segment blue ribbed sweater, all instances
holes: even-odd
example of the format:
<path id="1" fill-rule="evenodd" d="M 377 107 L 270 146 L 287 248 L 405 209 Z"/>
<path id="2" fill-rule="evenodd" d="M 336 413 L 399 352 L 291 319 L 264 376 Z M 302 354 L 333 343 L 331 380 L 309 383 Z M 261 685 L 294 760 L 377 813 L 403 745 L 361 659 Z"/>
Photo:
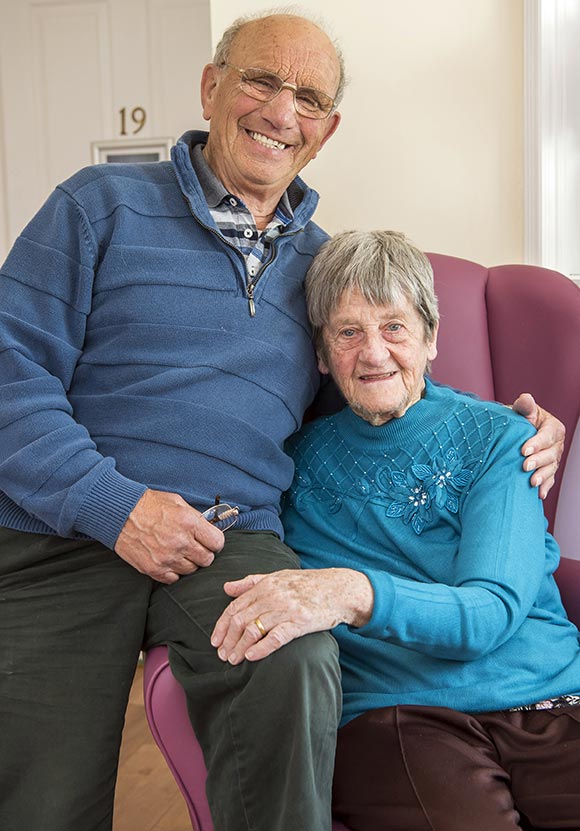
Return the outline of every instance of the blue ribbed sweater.
<path id="1" fill-rule="evenodd" d="M 578 631 L 566 618 L 552 574 L 560 558 L 554 539 L 547 533 L 542 504 L 521 467 L 520 445 L 534 432 L 526 421 L 504 407 L 475 400 L 426 381 L 426 395 L 401 418 L 375 428 L 348 409 L 307 426 L 289 442 L 297 471 L 283 514 L 287 541 L 300 555 L 307 568 L 350 567 L 366 573 L 374 588 L 374 609 L 369 624 L 357 629 L 342 624 L 333 630 L 340 645 L 344 695 L 343 723 L 368 710 L 398 704 L 444 706 L 467 712 L 494 711 L 580 690 L 580 647 Z"/>
<path id="2" fill-rule="evenodd" d="M 319 197 L 297 178 L 303 197 L 283 235 L 277 239 L 255 289 L 256 317 L 249 316 L 243 256 L 219 235 L 190 162 L 190 144 L 207 140 L 204 133 L 186 134 L 172 151 L 172 161 L 146 165 L 102 165 L 84 169 L 59 186 L 16 241 L 0 275 L 0 525 L 24 530 L 95 538 L 112 548 L 128 515 L 147 487 L 176 492 L 201 510 L 213 503 L 216 494 L 241 506 L 241 528 L 270 529 L 282 534 L 278 499 L 291 482 L 293 466 L 282 448 L 287 437 L 297 429 L 319 383 L 303 297 L 303 276 L 326 234 L 310 221 Z"/>

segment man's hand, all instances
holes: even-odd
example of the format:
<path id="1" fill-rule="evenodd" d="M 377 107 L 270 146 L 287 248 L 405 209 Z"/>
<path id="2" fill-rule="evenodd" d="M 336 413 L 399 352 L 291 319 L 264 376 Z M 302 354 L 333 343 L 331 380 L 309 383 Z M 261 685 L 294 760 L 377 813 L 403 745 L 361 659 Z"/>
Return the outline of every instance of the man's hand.
<path id="1" fill-rule="evenodd" d="M 311 632 L 329 630 L 342 621 L 360 627 L 369 620 L 372 612 L 374 597 L 372 586 L 364 574 L 350 569 L 330 568 L 317 570 L 284 570 L 268 574 L 249 575 L 240 580 L 225 583 L 223 590 L 234 599 L 218 619 L 211 637 L 211 642 L 218 650 L 219 658 L 234 665 L 245 659 L 255 661 L 265 657 L 296 638 Z M 267 634 L 258 627 L 257 619 Z"/>
<path id="2" fill-rule="evenodd" d="M 205 520 L 198 511 L 191 507 L 178 494 L 147 490 L 131 512 L 117 540 L 115 550 L 118 555 L 139 571 L 162 583 L 171 584 L 176 582 L 180 575 L 192 574 L 198 567 L 210 565 L 214 558 L 214 553 L 222 549 L 224 542 L 223 533 Z"/>
<path id="3" fill-rule="evenodd" d="M 523 445 L 522 453 L 526 458 L 522 468 L 527 471 L 535 471 L 531 479 L 531 484 L 539 489 L 539 495 L 541 499 L 545 499 L 555 480 L 555 475 L 564 449 L 565 427 L 559 420 L 537 405 L 534 399 L 530 394 L 524 393 L 518 397 L 512 406 L 515 411 L 526 417 L 538 432 Z"/>

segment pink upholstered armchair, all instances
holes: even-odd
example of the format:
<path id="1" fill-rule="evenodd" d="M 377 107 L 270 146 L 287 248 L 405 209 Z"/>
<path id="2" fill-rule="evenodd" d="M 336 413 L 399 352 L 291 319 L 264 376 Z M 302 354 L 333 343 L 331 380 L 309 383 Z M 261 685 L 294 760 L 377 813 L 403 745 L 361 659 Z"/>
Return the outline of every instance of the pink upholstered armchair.
<path id="1" fill-rule="evenodd" d="M 430 257 L 434 268 L 436 288 L 440 303 L 441 327 L 439 338 L 439 355 L 433 366 L 433 377 L 457 388 L 475 392 L 482 397 L 510 403 L 522 391 L 531 392 L 537 400 L 565 423 L 567 431 L 566 447 L 557 482 L 546 502 L 546 513 L 562 552 L 562 561 L 556 575 L 569 616 L 580 626 L 580 289 L 557 272 L 529 266 L 509 265 L 488 269 L 473 262 L 433 253 Z M 146 655 L 144 679 L 145 707 L 151 730 L 187 802 L 195 831 L 214 831 L 205 794 L 205 767 L 201 751 L 188 720 L 184 694 L 172 676 L 165 647 L 157 647 Z M 348 831 L 342 824 L 335 822 L 332 831 Z"/>

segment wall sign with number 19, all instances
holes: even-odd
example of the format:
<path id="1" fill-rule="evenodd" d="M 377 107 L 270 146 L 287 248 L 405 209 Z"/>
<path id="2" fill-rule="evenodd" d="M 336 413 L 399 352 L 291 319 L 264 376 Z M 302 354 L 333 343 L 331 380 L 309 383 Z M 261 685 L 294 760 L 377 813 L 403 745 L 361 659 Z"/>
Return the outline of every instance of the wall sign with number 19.
<path id="1" fill-rule="evenodd" d="M 143 128 L 146 122 L 146 112 L 144 108 L 140 106 L 134 107 L 128 114 L 126 106 L 118 110 L 121 117 L 121 124 L 120 135 L 124 136 L 128 135 L 127 126 L 128 117 L 132 123 L 128 126 L 136 125 L 131 134 L 134 135 L 140 132 Z"/>

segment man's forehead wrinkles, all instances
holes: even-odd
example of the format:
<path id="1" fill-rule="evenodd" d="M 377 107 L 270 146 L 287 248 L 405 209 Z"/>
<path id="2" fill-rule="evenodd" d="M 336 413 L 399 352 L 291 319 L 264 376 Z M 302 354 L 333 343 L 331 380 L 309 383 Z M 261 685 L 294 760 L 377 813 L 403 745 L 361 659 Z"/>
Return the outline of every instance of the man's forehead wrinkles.
<path id="1" fill-rule="evenodd" d="M 247 65 L 269 70 L 277 74 L 284 80 L 298 80 L 303 85 L 311 85 L 310 82 L 314 80 L 328 85 L 338 74 L 334 69 L 329 58 L 325 58 L 318 52 L 314 50 L 308 55 L 292 55 L 286 50 L 278 50 L 270 56 L 257 51 L 244 58 Z"/>
<path id="2" fill-rule="evenodd" d="M 285 80 L 295 81 L 304 86 L 327 87 L 337 82 L 337 73 L 334 69 L 330 57 L 322 54 L 318 50 L 313 50 L 307 54 L 292 54 L 287 50 L 281 50 L 273 57 L 277 67 L 276 72 Z"/>
<path id="3" fill-rule="evenodd" d="M 314 87 L 334 96 L 339 80 L 339 66 L 337 57 L 331 44 L 325 45 L 323 41 L 307 44 L 303 41 L 298 41 L 289 33 L 285 35 L 279 34 L 272 39 L 264 39 L 257 37 L 242 37 L 234 43 L 231 56 L 232 63 L 245 68 L 251 66 L 266 69 L 277 74 L 283 79 L 300 85 Z"/>

